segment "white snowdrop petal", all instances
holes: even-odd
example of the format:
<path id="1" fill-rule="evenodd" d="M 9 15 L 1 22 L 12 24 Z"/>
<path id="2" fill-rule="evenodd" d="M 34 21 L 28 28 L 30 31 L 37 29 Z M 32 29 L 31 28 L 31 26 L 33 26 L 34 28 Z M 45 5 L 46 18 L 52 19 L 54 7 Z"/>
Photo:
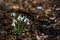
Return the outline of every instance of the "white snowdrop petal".
<path id="1" fill-rule="evenodd" d="M 29 19 L 25 19 L 28 21 L 29 23 Z"/>
<path id="2" fill-rule="evenodd" d="M 27 26 L 28 25 L 31 23 L 27 22 Z"/>
<path id="3" fill-rule="evenodd" d="M 20 20 L 23 21 L 23 18 L 21 16 Z"/>
<path id="4" fill-rule="evenodd" d="M 24 17 L 23 15 L 22 19 L 26 18 Z"/>
<path id="5" fill-rule="evenodd" d="M 12 12 L 14 13 L 11 13 L 11 16 L 16 16 L 16 13 Z"/>
<path id="6" fill-rule="evenodd" d="M 28 21 L 29 23 L 29 18 Z"/>
<path id="7" fill-rule="evenodd" d="M 24 21 L 25 22 L 29 22 L 29 19 L 26 18 Z"/>
<path id="8" fill-rule="evenodd" d="M 17 20 L 20 21 L 21 20 L 22 22 L 25 17 L 24 16 L 22 17 L 20 16 L 22 15 L 18 16 Z"/>
<path id="9" fill-rule="evenodd" d="M 17 20 L 21 20 L 21 16 L 19 15 L 17 19 Z"/>
<path id="10" fill-rule="evenodd" d="M 26 22 L 26 19 L 23 21 Z"/>
<path id="11" fill-rule="evenodd" d="M 15 26 L 15 22 L 14 24 L 13 22 L 11 26 Z"/>

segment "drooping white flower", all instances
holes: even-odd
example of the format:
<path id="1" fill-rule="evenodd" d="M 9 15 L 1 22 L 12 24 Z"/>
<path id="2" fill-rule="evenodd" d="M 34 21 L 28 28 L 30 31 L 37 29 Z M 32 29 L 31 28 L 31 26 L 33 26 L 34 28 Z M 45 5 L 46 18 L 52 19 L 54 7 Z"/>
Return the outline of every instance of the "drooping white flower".
<path id="1" fill-rule="evenodd" d="M 10 26 L 14 26 L 15 28 L 15 23 L 11 23 L 13 24 Z"/>
<path id="2" fill-rule="evenodd" d="M 27 19 L 24 19 L 24 22 L 29 22 L 29 19 L 25 18 Z"/>
<path id="3" fill-rule="evenodd" d="M 27 26 L 28 25 L 31 23 L 27 22 Z"/>
<path id="4" fill-rule="evenodd" d="M 12 12 L 14 13 L 11 13 L 11 16 L 16 16 L 16 13 Z"/>
<path id="5" fill-rule="evenodd" d="M 22 19 L 25 19 L 25 16 L 23 16 Z"/>
<path id="6" fill-rule="evenodd" d="M 11 26 L 15 26 L 15 23 L 17 23 L 17 20 L 13 19 L 13 21 L 11 25 Z"/>
<path id="7" fill-rule="evenodd" d="M 17 20 L 21 20 L 21 15 L 19 15 L 17 19 Z"/>
<path id="8" fill-rule="evenodd" d="M 17 20 L 13 19 L 13 23 L 17 23 Z"/>
<path id="9" fill-rule="evenodd" d="M 20 20 L 23 21 L 24 17 L 23 15 L 23 18 L 20 14 L 17 19 L 19 22 Z"/>

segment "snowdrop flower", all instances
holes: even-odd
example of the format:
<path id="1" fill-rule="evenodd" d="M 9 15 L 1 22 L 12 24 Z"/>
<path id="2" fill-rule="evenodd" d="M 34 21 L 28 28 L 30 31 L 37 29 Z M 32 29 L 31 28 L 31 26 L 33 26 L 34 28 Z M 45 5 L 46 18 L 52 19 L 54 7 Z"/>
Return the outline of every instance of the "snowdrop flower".
<path id="1" fill-rule="evenodd" d="M 21 17 L 21 15 L 19 15 L 17 19 L 19 22 L 20 20 L 23 21 L 24 17 L 25 16 Z"/>
<path id="2" fill-rule="evenodd" d="M 21 20 L 21 15 L 19 15 L 17 19 L 17 20 Z"/>
<path id="3" fill-rule="evenodd" d="M 26 18 L 24 21 L 25 22 L 29 22 L 29 19 Z"/>
<path id="4" fill-rule="evenodd" d="M 16 23 L 18 22 L 14 19 L 13 18 L 13 22 L 11 26 L 15 26 L 15 22 Z"/>
<path id="5" fill-rule="evenodd" d="M 25 19 L 25 16 L 23 16 L 22 19 Z"/>
<path id="6" fill-rule="evenodd" d="M 38 9 L 42 9 L 42 7 L 40 6 L 35 7 Z"/>
<path id="7" fill-rule="evenodd" d="M 11 16 L 16 16 L 16 13 L 12 12 L 14 13 L 11 13 Z"/>
<path id="8" fill-rule="evenodd" d="M 13 23 L 17 23 L 17 20 L 13 19 Z"/>
<path id="9" fill-rule="evenodd" d="M 31 23 L 27 22 L 27 26 L 28 25 Z"/>
<path id="10" fill-rule="evenodd" d="M 15 23 L 11 23 L 13 24 L 10 26 L 14 26 L 15 28 Z"/>

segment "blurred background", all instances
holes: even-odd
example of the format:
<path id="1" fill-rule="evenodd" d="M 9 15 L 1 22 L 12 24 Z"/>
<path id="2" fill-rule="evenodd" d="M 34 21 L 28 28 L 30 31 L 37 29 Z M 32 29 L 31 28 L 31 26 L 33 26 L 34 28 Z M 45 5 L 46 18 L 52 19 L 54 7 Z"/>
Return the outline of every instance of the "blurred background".
<path id="1" fill-rule="evenodd" d="M 0 40 L 60 40 L 60 0 L 0 0 Z"/>

